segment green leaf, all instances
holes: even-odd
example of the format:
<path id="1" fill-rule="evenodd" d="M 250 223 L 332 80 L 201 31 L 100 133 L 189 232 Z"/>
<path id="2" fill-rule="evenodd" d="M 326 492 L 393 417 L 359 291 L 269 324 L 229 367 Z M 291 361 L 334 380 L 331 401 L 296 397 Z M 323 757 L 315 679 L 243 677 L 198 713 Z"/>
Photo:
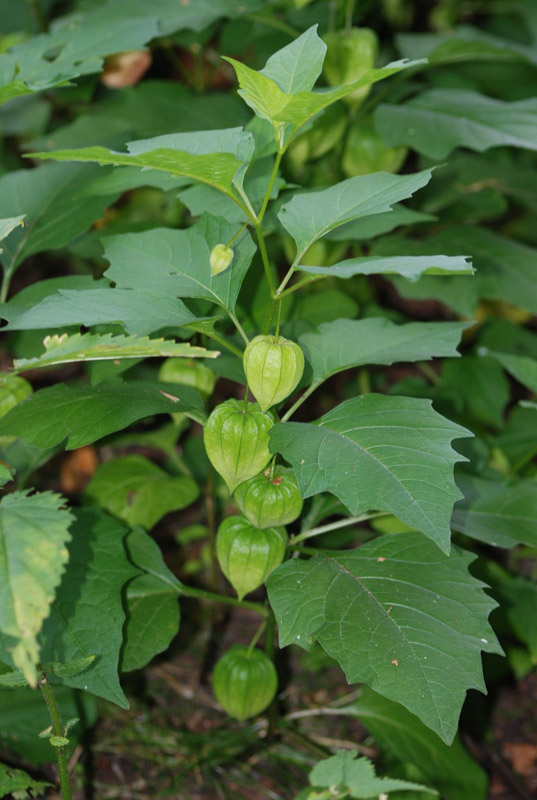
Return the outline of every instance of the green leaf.
<path id="1" fill-rule="evenodd" d="M 96 162 L 102 165 L 133 166 L 167 172 L 172 175 L 183 176 L 211 185 L 231 198 L 244 208 L 240 195 L 244 174 L 254 153 L 254 140 L 251 134 L 238 127 L 214 131 L 208 130 L 187 133 L 167 134 L 148 139 L 127 143 L 128 153 L 117 152 L 100 146 L 89 147 L 76 150 L 62 150 L 51 153 L 42 152 L 30 154 L 32 158 L 51 159 L 66 161 Z"/>
<path id="2" fill-rule="evenodd" d="M 44 660 L 68 662 L 92 656 L 96 658 L 88 669 L 75 675 L 63 675 L 61 684 L 84 690 L 115 703 L 124 709 L 129 707 L 119 683 L 118 674 L 119 655 L 123 639 L 122 631 L 125 619 L 122 601 L 123 586 L 139 571 L 128 562 L 123 542 L 126 531 L 118 522 L 96 509 L 78 509 L 72 531 L 72 539 L 69 549 L 69 562 L 49 618 L 44 625 L 40 638 Z"/>
<path id="3" fill-rule="evenodd" d="M 79 333 L 70 335 L 65 334 L 46 336 L 44 340 L 45 352 L 36 358 L 14 360 L 14 374 L 32 369 L 73 362 L 126 359 L 157 357 L 214 358 L 219 355 L 219 351 L 209 351 L 202 347 L 195 347 L 187 343 L 178 343 L 172 340 L 156 339 L 108 334 Z"/>
<path id="4" fill-rule="evenodd" d="M 142 526 L 149 530 L 167 513 L 187 507 L 198 497 L 199 491 L 194 479 L 183 476 L 172 476 L 146 458 L 136 455 L 130 455 L 103 463 L 98 467 L 86 489 L 85 496 L 86 501 L 100 507 L 129 524 Z"/>
<path id="5" fill-rule="evenodd" d="M 405 144 L 431 159 L 442 160 L 454 149 L 461 146 L 482 152 L 491 147 L 514 146 L 537 151 L 537 103 L 534 99 L 507 102 L 487 97 L 476 92 L 457 89 L 433 89 L 421 93 L 407 103 L 399 106 L 384 104 L 378 107 L 375 113 L 375 127 L 389 146 Z"/>
<path id="6" fill-rule="evenodd" d="M 127 586 L 126 601 L 126 611 L 127 617 L 124 644 L 121 657 L 121 670 L 126 671 L 142 668 L 157 654 L 165 650 L 177 633 L 180 620 L 178 598 L 180 583 L 165 565 L 160 549 L 154 540 L 139 528 L 134 528 L 126 538 L 127 551 L 131 562 L 144 573 L 134 578 Z"/>
<path id="7" fill-rule="evenodd" d="M 0 797 L 12 796 L 15 797 L 35 797 L 42 796 L 52 784 L 42 781 L 38 781 L 32 778 L 23 770 L 15 769 L 5 764 L 0 763 Z M 17 792 L 22 794 L 16 795 Z"/>
<path id="8" fill-rule="evenodd" d="M 526 387 L 534 394 L 537 394 L 537 360 L 526 356 L 495 352 L 482 347 L 480 354 L 489 356 L 499 362 L 513 378 Z"/>
<path id="9" fill-rule="evenodd" d="M 493 439 L 493 443 L 506 455 L 515 472 L 519 470 L 537 454 L 537 406 L 527 407 L 519 404 L 512 410 L 505 426 L 499 435 Z"/>
<path id="10" fill-rule="evenodd" d="M 90 655 L 66 663 L 56 662 L 51 662 L 42 666 L 45 673 L 51 672 L 55 675 L 60 678 L 68 677 L 79 674 L 87 670 L 92 665 L 95 660 L 95 655 Z"/>
<path id="11" fill-rule="evenodd" d="M 24 227 L 24 219 L 25 215 L 23 214 L 18 216 L 5 219 L 0 219 L 0 241 L 6 238 L 14 229 L 20 225 Z"/>
<path id="12" fill-rule="evenodd" d="M 18 330 L 47 329 L 73 325 L 91 326 L 100 324 L 119 323 L 131 334 L 144 335 L 166 327 L 179 327 L 196 321 L 194 316 L 179 299 L 163 293 L 128 289 L 88 288 L 77 290 L 59 288 L 32 306 L 28 306 L 13 302 L 14 298 L 0 309 L 0 314 L 10 322 L 3 330 Z"/>
<path id="13" fill-rule="evenodd" d="M 448 33 L 397 34 L 397 46 L 399 51 L 403 56 L 415 58 L 427 58 L 429 64 L 438 64 L 471 60 L 526 60 L 537 64 L 537 55 L 534 47 L 522 44 L 512 39 L 506 39 L 469 25 L 454 26 Z"/>
<path id="14" fill-rule="evenodd" d="M 313 368 L 313 383 L 317 383 L 342 370 L 366 364 L 381 364 L 390 365 L 398 361 L 411 362 L 445 356 L 458 356 L 457 349 L 463 329 L 467 328 L 467 323 L 409 323 L 399 326 L 384 318 L 369 318 L 355 321 L 342 319 L 320 325 L 316 332 L 306 333 L 299 337 L 299 342 Z"/>
<path id="15" fill-rule="evenodd" d="M 9 647 L 11 660 L 15 667 L 20 669 L 31 686 L 35 687 L 37 683 L 36 665 L 40 659 L 40 649 L 37 638 L 50 609 L 68 559 L 66 543 L 70 538 L 69 527 L 73 519 L 71 513 L 64 508 L 64 498 L 54 493 L 44 492 L 31 495 L 27 492 L 15 492 L 4 497 L 0 505 L 0 581 L 1 591 L 0 614 L 0 630 L 3 635 L 12 639 Z"/>
<path id="16" fill-rule="evenodd" d="M 28 682 L 21 670 L 0 674 L 0 687 L 13 688 L 28 686 Z"/>
<path id="17" fill-rule="evenodd" d="M 347 279 L 360 274 L 364 275 L 379 274 L 394 274 L 399 275 L 411 281 L 416 280 L 423 275 L 442 275 L 449 274 L 466 275 L 474 273 L 470 260 L 471 256 L 433 256 L 403 256 L 383 258 L 379 257 L 361 257 L 348 259 L 328 267 L 297 265 L 297 269 L 307 273 L 329 277 L 337 277 Z"/>
<path id="18" fill-rule="evenodd" d="M 351 178 L 326 189 L 298 194 L 282 206 L 278 217 L 284 228 L 289 232 L 296 242 L 298 251 L 295 263 L 299 262 L 306 251 L 315 241 L 337 227 L 357 218 L 390 211 L 395 203 L 410 196 L 416 191 L 427 184 L 431 178 L 432 170 L 428 169 L 419 173 L 403 176 L 379 173 Z"/>
<path id="19" fill-rule="evenodd" d="M 326 235 L 326 239 L 330 241 L 368 240 L 390 232 L 400 226 L 432 221 L 436 219 L 433 215 L 424 213 L 407 208 L 400 204 L 395 204 L 391 211 L 375 214 L 360 218 L 335 229 Z"/>
<path id="20" fill-rule="evenodd" d="M 432 236 L 419 239 L 406 239 L 396 236 L 385 237 L 375 244 L 375 255 L 423 255 L 437 253 L 456 255 L 462 252 L 471 254 L 476 273 L 471 281 L 460 281 L 457 277 L 425 276 L 414 284 L 402 278 L 395 278 L 394 283 L 399 293 L 405 297 L 437 299 L 466 316 L 473 316 L 480 298 L 495 299 L 508 302 L 537 314 L 537 283 L 535 279 L 535 261 L 537 257 L 536 249 L 476 225 L 453 226 Z"/>
<path id="21" fill-rule="evenodd" d="M 481 668 L 480 651 L 502 653 L 487 617 L 497 603 L 483 592 L 484 584 L 470 575 L 468 566 L 476 556 L 454 547 L 449 557 L 416 532 L 384 536 L 353 551 L 324 553 L 307 560 L 293 559 L 278 567 L 267 580 L 268 595 L 278 623 L 281 647 L 294 643 L 311 650 L 315 640 L 341 665 L 349 683 L 366 683 L 382 695 L 402 704 L 449 744 L 456 734 L 459 714 L 468 688 L 486 691 Z"/>
<path id="22" fill-rule="evenodd" d="M 14 471 L 9 468 L 3 464 L 0 463 L 0 487 L 4 486 L 5 484 L 9 482 L 13 479 Z"/>
<path id="23" fill-rule="evenodd" d="M 441 383 L 435 392 L 434 399 L 438 403 L 444 399 L 451 400 L 457 416 L 463 414 L 481 427 L 486 426 L 502 428 L 504 412 L 510 396 L 509 384 L 501 368 L 493 359 L 477 356 L 466 355 L 461 360 L 448 360 L 443 363 Z"/>
<path id="24" fill-rule="evenodd" d="M 481 768 L 468 754 L 457 735 L 452 745 L 448 746 L 423 725 L 419 719 L 400 705 L 381 696 L 365 685 L 358 699 L 347 707 L 350 713 L 354 712 L 384 750 L 404 764 L 417 768 L 425 780 L 440 791 L 447 800 L 487 800 L 487 776 Z"/>
<path id="25" fill-rule="evenodd" d="M 293 465 L 303 496 L 307 498 L 317 493 L 327 491 L 337 496 L 354 515 L 371 510 L 389 511 L 412 528 L 422 532 L 445 552 L 450 552 L 450 521 L 453 504 L 460 495 L 453 482 L 453 464 L 464 459 L 451 446 L 452 439 L 472 436 L 467 430 L 446 419 L 433 410 L 429 400 L 369 394 L 346 401 L 312 424 L 286 422 L 275 425 L 270 432 L 270 450 L 281 454 Z"/>
<path id="26" fill-rule="evenodd" d="M 357 757 L 357 752 L 339 751 L 333 756 L 317 763 L 310 774 L 309 779 L 312 786 L 324 788 L 337 789 L 339 793 L 347 790 L 351 798 L 361 798 L 365 800 L 378 797 L 389 792 L 414 790 L 430 794 L 437 795 L 435 790 L 416 783 L 396 779 L 376 777 L 374 765 L 370 760 L 364 757 Z"/>
<path id="27" fill-rule="evenodd" d="M 268 59 L 264 68 L 261 73 L 275 82 L 282 91 L 288 94 L 294 94 L 311 90 L 320 75 L 327 47 L 317 34 L 317 25 L 314 25 L 288 45 L 275 53 Z"/>
<path id="28" fill-rule="evenodd" d="M 249 233 L 244 233 L 233 246 L 234 258 L 231 268 L 212 277 L 210 266 L 210 252 L 216 244 L 228 242 L 239 229 L 241 224 L 231 224 L 223 219 L 204 214 L 194 226 L 185 230 L 157 229 L 137 234 L 126 234 L 105 239 L 106 258 L 112 263 L 105 275 L 120 288 L 124 288 L 154 291 L 174 296 L 208 299 L 230 312 L 234 311 L 239 291 L 255 251 L 255 247 Z"/>
<path id="29" fill-rule="evenodd" d="M 156 414 L 181 412 L 203 424 L 206 417 L 203 403 L 197 391 L 188 386 L 153 382 L 130 381 L 120 384 L 105 384 L 95 387 L 59 384 L 40 390 L 12 409 L 0 422 L 0 435 L 15 435 L 27 443 L 45 449 L 57 446 L 66 440 L 66 450 L 75 449 L 122 429 L 142 418 Z"/>
<path id="30" fill-rule="evenodd" d="M 457 484 L 465 496 L 455 504 L 451 525 L 454 530 L 492 546 L 510 548 L 522 542 L 532 547 L 537 547 L 537 494 L 535 490 L 535 482 L 531 480 L 498 481 L 462 474 L 457 477 Z"/>
<path id="31" fill-rule="evenodd" d="M 397 61 L 379 69 L 368 70 L 357 80 L 332 89 L 315 92 L 303 90 L 297 91 L 298 86 L 310 84 L 321 58 L 321 47 L 316 41 L 315 28 L 310 28 L 301 38 L 300 47 L 294 43 L 273 55 L 262 71 L 255 71 L 241 62 L 229 57 L 224 58 L 234 67 L 239 83 L 239 94 L 258 116 L 271 122 L 274 128 L 280 147 L 284 150 L 301 127 L 322 110 L 356 90 L 370 85 L 414 65 L 419 62 Z M 292 75 L 284 77 L 283 65 L 289 65 L 300 73 L 300 80 L 294 80 Z M 308 56 L 302 52 L 303 43 L 309 42 L 310 48 L 313 41 L 317 43 Z"/>

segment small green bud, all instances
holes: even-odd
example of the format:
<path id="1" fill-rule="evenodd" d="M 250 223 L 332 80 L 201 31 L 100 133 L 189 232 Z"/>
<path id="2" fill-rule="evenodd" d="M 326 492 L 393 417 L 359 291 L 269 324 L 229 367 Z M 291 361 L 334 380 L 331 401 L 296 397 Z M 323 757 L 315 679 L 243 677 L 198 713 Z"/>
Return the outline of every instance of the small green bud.
<path id="1" fill-rule="evenodd" d="M 256 716 L 269 706 L 276 694 L 278 682 L 276 670 L 273 663 L 264 652 L 259 649 L 250 650 L 242 645 L 234 645 L 217 663 L 214 670 L 212 680 L 215 697 L 229 715 L 235 719 L 242 720 Z"/>
<path id="2" fill-rule="evenodd" d="M 234 253 L 231 248 L 223 244 L 217 244 L 212 250 L 210 254 L 210 264 L 212 277 L 226 270 L 230 265 L 233 259 Z"/>
<path id="3" fill-rule="evenodd" d="M 341 164 L 343 171 L 347 177 L 370 174 L 381 171 L 394 173 L 399 170 L 406 157 L 408 150 L 405 146 L 388 147 L 380 135 L 375 130 L 371 121 L 356 121 L 350 129 L 346 141 Z"/>
<path id="4" fill-rule="evenodd" d="M 179 357 L 170 357 L 165 360 L 160 368 L 158 376 L 159 381 L 187 385 L 192 387 L 198 390 L 204 400 L 206 400 L 212 395 L 216 382 L 216 375 L 211 369 L 193 359 L 187 359 Z"/>
<path id="5" fill-rule="evenodd" d="M 263 411 L 280 402 L 293 392 L 301 379 L 304 367 L 304 355 L 298 344 L 284 338 L 267 335 L 260 335 L 251 340 L 244 353 L 243 364 L 247 379 L 248 385 Z"/>
<path id="6" fill-rule="evenodd" d="M 297 519 L 302 511 L 303 501 L 293 470 L 279 468 L 272 477 L 270 467 L 256 476 L 240 484 L 235 491 L 234 496 L 242 512 L 252 524 L 261 529 L 288 525 Z"/>
<path id="7" fill-rule="evenodd" d="M 237 593 L 239 599 L 261 586 L 270 574 L 283 560 L 287 544 L 287 535 L 284 529 L 273 527 L 262 530 L 255 528 L 244 516 L 228 516 L 219 527 L 216 539 L 216 552 L 218 561 L 223 572 Z"/>
<path id="8" fill-rule="evenodd" d="M 349 30 L 341 30 L 327 33 L 323 38 L 328 48 L 323 66 L 323 71 L 328 83 L 332 86 L 351 83 L 359 79 L 368 71 L 374 67 L 378 52 L 378 39 L 376 33 L 368 28 L 353 28 Z M 354 91 L 343 98 L 344 102 L 352 108 L 358 107 L 370 91 L 370 86 L 365 86 Z"/>
<path id="9" fill-rule="evenodd" d="M 230 399 L 216 407 L 209 417 L 204 429 L 204 441 L 207 454 L 214 467 L 226 482 L 231 493 L 243 481 L 252 477 L 266 467 L 271 457 L 268 447 L 269 441 L 268 432 L 274 423 L 271 416 L 261 411 L 257 403 L 249 403 L 247 409 L 243 409 L 243 403 L 235 399 Z"/>

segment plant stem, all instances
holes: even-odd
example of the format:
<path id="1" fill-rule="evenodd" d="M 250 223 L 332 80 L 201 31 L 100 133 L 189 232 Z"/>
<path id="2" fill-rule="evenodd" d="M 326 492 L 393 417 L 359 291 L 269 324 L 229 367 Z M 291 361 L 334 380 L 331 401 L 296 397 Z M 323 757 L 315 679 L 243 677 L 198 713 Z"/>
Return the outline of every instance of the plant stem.
<path id="1" fill-rule="evenodd" d="M 338 529 L 351 526 L 367 520 L 385 516 L 389 516 L 390 512 L 376 512 L 372 513 L 368 513 L 353 517 L 347 518 L 321 526 L 316 527 L 290 538 L 289 546 L 293 546 L 307 539 Z"/>
<path id="2" fill-rule="evenodd" d="M 243 408 L 242 410 L 245 414 L 248 410 L 249 393 L 248 384 L 246 384 L 245 388 L 245 392 L 243 404 Z"/>
<path id="3" fill-rule="evenodd" d="M 315 275 L 308 278 L 304 278 L 297 283 L 285 290 L 280 293 L 278 289 L 276 293 L 282 299 L 288 296 L 294 292 L 302 288 L 319 280 L 329 277 L 329 275 L 322 274 L 324 275 Z"/>
<path id="4" fill-rule="evenodd" d="M 276 297 L 282 294 L 285 287 L 291 278 L 295 270 L 295 266 L 293 264 L 284 277 L 275 293 Z"/>
<path id="5" fill-rule="evenodd" d="M 218 589 L 218 563 L 216 553 L 216 518 L 214 506 L 214 469 L 211 464 L 209 468 L 208 478 L 204 493 L 207 521 L 207 526 L 209 530 L 209 542 L 211 566 L 211 589 L 216 593 Z"/>
<path id="6" fill-rule="evenodd" d="M 291 37 L 295 38 L 299 36 L 301 32 L 287 23 L 275 16 L 264 16 L 260 14 L 251 13 L 242 15 L 242 18 L 248 20 L 280 30 L 285 33 L 286 33 Z"/>
<path id="7" fill-rule="evenodd" d="M 279 150 L 276 155 L 272 171 L 258 216 L 258 222 L 261 226 L 270 197 L 271 192 L 276 178 L 283 154 L 283 152 Z"/>
<path id="8" fill-rule="evenodd" d="M 53 734 L 58 737 L 63 737 L 64 733 L 59 709 L 54 692 L 45 674 L 43 674 L 39 681 L 39 685 L 48 708 L 52 724 Z M 72 796 L 66 755 L 63 747 L 55 747 L 57 759 L 61 791 L 62 796 L 62 800 L 71 800 Z"/>
<path id="9" fill-rule="evenodd" d="M 257 631 L 251 641 L 248 647 L 247 651 L 248 655 L 251 653 L 260 637 L 265 629 L 267 625 L 267 620 L 264 620 L 260 625 Z"/>
<path id="10" fill-rule="evenodd" d="M 439 384 L 441 380 L 439 376 L 429 364 L 425 362 L 419 362 L 418 366 L 421 371 L 431 382 L 435 386 Z"/>
<path id="11" fill-rule="evenodd" d="M 221 603 L 254 611 L 267 618 L 269 611 L 262 605 L 252 601 L 242 601 L 225 595 L 221 595 L 216 593 L 181 584 L 181 587 L 176 587 L 178 594 L 189 597 Z"/>
<path id="12" fill-rule="evenodd" d="M 355 0 L 347 0 L 345 20 L 345 28 L 346 32 L 350 31 L 352 26 L 352 22 L 355 4 Z"/>
<path id="13" fill-rule="evenodd" d="M 264 239 L 264 235 L 261 224 L 256 224 L 255 228 L 259 246 L 261 256 L 267 282 L 271 297 L 272 299 L 275 294 L 275 289 L 270 269 L 270 265 Z"/>
<path id="14" fill-rule="evenodd" d="M 206 334 L 207 336 L 237 356 L 242 360 L 243 352 L 238 348 L 232 344 L 226 341 L 221 337 L 213 332 Z"/>
<path id="15" fill-rule="evenodd" d="M 249 343 L 249 339 L 236 316 L 232 312 L 228 310 L 228 314 L 231 320 L 235 326 L 237 330 L 243 339 L 246 345 L 250 344 Z M 241 359 L 243 354 L 240 354 Z"/>
<path id="16" fill-rule="evenodd" d="M 319 380 L 311 385 L 297 400 L 291 407 L 284 415 L 281 420 L 281 422 L 286 422 L 314 391 L 320 386 L 323 381 Z"/>

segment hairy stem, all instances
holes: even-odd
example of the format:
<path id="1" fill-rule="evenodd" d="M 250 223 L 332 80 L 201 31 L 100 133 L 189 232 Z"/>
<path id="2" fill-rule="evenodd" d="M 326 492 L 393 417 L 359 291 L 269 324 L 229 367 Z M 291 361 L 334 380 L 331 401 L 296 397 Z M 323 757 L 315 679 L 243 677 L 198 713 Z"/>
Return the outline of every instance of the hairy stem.
<path id="1" fill-rule="evenodd" d="M 325 533 L 330 531 L 347 527 L 372 519 L 385 516 L 389 516 L 390 512 L 376 512 L 372 513 L 368 513 L 353 517 L 347 518 L 321 526 L 316 527 L 290 538 L 289 546 L 293 546 L 305 540 Z"/>
<path id="2" fill-rule="evenodd" d="M 59 709 L 54 692 L 45 674 L 43 674 L 39 681 L 39 685 L 49 711 L 54 736 L 63 737 L 64 733 Z M 62 800 L 71 800 L 72 796 L 66 755 L 64 747 L 54 747 L 57 759 Z"/>

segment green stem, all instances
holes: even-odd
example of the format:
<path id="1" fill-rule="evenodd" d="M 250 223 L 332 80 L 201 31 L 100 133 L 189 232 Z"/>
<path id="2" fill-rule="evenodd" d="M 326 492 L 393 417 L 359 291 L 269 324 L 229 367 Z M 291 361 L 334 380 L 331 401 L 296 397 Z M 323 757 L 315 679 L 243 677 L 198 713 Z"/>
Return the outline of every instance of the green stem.
<path id="1" fill-rule="evenodd" d="M 355 0 L 347 0 L 345 22 L 345 29 L 348 33 L 351 30 L 355 4 Z"/>
<path id="2" fill-rule="evenodd" d="M 385 516 L 389 516 L 390 512 L 376 512 L 363 514 L 355 517 L 347 518 L 321 526 L 316 527 L 290 538 L 289 546 L 293 546 L 307 539 L 335 530 L 350 526 L 372 519 Z"/>
<path id="3" fill-rule="evenodd" d="M 238 357 L 242 360 L 243 352 L 238 348 L 232 344 L 226 341 L 221 337 L 213 332 L 211 333 L 207 333 L 206 335 L 222 346 L 227 349 Z"/>
<path id="4" fill-rule="evenodd" d="M 254 611 L 267 618 L 269 612 L 264 606 L 258 603 L 249 601 L 242 601 L 225 595 L 221 595 L 216 593 L 181 584 L 177 589 L 178 594 L 185 596 L 203 600 L 207 600 L 247 609 Z"/>
<path id="5" fill-rule="evenodd" d="M 276 297 L 282 294 L 285 287 L 291 278 L 295 270 L 295 266 L 293 264 L 284 277 L 275 293 Z"/>
<path id="6" fill-rule="evenodd" d="M 232 312 L 228 310 L 228 314 L 231 320 L 235 326 L 237 330 L 243 339 L 246 345 L 250 344 L 249 343 L 249 339 L 236 316 Z M 242 359 L 242 352 L 240 356 Z"/>
<path id="7" fill-rule="evenodd" d="M 282 418 L 280 422 L 286 422 L 295 412 L 321 384 L 324 380 L 319 380 L 311 385 L 297 400 L 285 414 Z"/>
<path id="8" fill-rule="evenodd" d="M 246 384 L 245 388 L 245 392 L 243 404 L 243 413 L 245 413 L 248 411 L 249 393 L 248 384 Z"/>
<path id="9" fill-rule="evenodd" d="M 64 733 L 59 708 L 52 687 L 48 681 L 47 677 L 44 673 L 39 680 L 39 685 L 48 708 L 52 724 L 53 734 L 58 737 L 64 737 Z M 61 791 L 62 800 L 71 800 L 72 796 L 68 770 L 68 764 L 64 747 L 55 747 L 57 759 Z"/>
<path id="10" fill-rule="evenodd" d="M 269 263 L 268 255 L 264 239 L 264 235 L 261 224 L 257 223 L 255 227 L 257 237 L 261 256 L 267 282 L 271 297 L 272 299 L 275 294 L 275 290 Z"/>
<path id="11" fill-rule="evenodd" d="M 371 386 L 369 369 L 365 365 L 359 369 L 358 374 L 358 383 L 360 394 L 362 395 L 371 393 Z"/>
<path id="12" fill-rule="evenodd" d="M 322 274 L 324 275 L 315 275 L 311 277 L 305 278 L 300 281 L 287 289 L 278 294 L 279 290 L 277 290 L 277 294 L 280 298 L 284 298 L 288 296 L 294 292 L 302 288 L 319 280 L 329 277 L 329 275 Z"/>
<path id="13" fill-rule="evenodd" d="M 249 221 L 247 220 L 234 235 L 229 241 L 226 245 L 226 248 L 229 248 L 242 232 L 248 225 Z"/>
<path id="14" fill-rule="evenodd" d="M 425 362 L 419 362 L 418 366 L 422 373 L 430 380 L 433 385 L 438 385 L 441 381 L 439 376 L 429 364 Z"/>
<path id="15" fill-rule="evenodd" d="M 274 182 L 276 178 L 283 154 L 284 153 L 278 150 L 274 163 L 273 168 L 262 203 L 258 216 L 258 223 L 261 225 L 267 208 Z"/>
<path id="16" fill-rule="evenodd" d="M 277 321 L 276 326 L 275 336 L 277 340 L 279 336 L 280 326 L 281 316 L 282 302 L 280 298 L 278 301 Z"/>
<path id="17" fill-rule="evenodd" d="M 257 631 L 251 641 L 249 645 L 247 650 L 247 654 L 250 655 L 260 637 L 265 629 L 267 625 L 267 620 L 264 620 L 260 625 Z"/>
<path id="18" fill-rule="evenodd" d="M 301 32 L 287 23 L 275 16 L 264 16 L 260 14 L 251 13 L 242 15 L 242 18 L 248 20 L 280 30 L 285 33 L 294 38 L 298 37 Z"/>

